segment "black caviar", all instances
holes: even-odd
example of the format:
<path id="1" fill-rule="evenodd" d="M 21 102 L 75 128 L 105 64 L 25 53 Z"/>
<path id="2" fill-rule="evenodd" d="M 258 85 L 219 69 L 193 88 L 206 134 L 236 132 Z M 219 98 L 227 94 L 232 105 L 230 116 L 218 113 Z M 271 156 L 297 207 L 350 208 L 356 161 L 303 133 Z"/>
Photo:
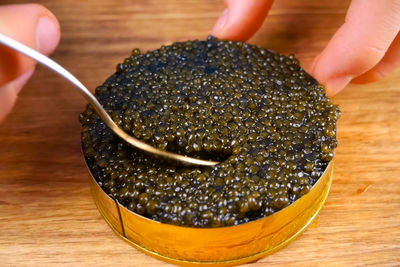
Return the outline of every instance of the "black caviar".
<path id="1" fill-rule="evenodd" d="M 191 41 L 176 43 L 142 54 L 135 48 L 131 56 L 118 65 L 115 73 L 96 89 L 96 96 L 112 117 L 114 121 L 128 133 L 158 148 L 194 157 L 222 161 L 219 165 L 212 167 L 182 167 L 163 162 L 127 145 L 109 130 L 90 106 L 80 115 L 83 148 L 90 170 L 103 190 L 129 209 L 148 218 L 165 223 L 195 227 L 215 227 L 236 225 L 269 215 L 287 206 L 308 192 L 324 171 L 337 145 L 336 136 L 336 124 L 340 111 L 327 97 L 322 86 L 299 66 L 299 62 L 291 55 L 287 57 L 266 49 L 240 42 L 222 41 L 210 36 L 204 41 Z"/>

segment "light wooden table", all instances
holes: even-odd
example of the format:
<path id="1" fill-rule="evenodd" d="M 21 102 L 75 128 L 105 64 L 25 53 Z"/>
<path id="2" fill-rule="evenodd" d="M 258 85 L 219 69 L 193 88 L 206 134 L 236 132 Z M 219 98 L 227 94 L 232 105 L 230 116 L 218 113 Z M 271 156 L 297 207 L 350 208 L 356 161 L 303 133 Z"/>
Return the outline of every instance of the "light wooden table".
<path id="1" fill-rule="evenodd" d="M 78 115 L 84 108 L 85 102 L 75 89 L 56 75 L 39 66 L 33 78 L 24 89 L 13 112 L 0 127 L 0 265 L 98 265 L 159 266 L 164 264 L 141 253 L 118 238 L 101 217 L 92 200 L 88 185 L 87 171 L 81 154 Z M 334 182 L 326 204 L 310 228 L 294 242 L 282 250 L 251 265 L 301 265 L 400 265 L 400 70 L 382 81 L 372 84 L 360 86 L 351 85 L 333 100 L 341 106 L 343 114 L 338 125 L 339 146 L 336 155 Z M 114 71 L 115 65 L 129 55 L 132 48 L 137 47 L 145 51 L 171 42 L 205 37 L 223 8 L 223 1 L 187 1 L 105 0 L 101 1 L 44 0 L 40 1 L 53 11 L 59 19 L 62 27 L 62 41 L 53 57 L 74 73 L 92 90 Z M 343 21 L 348 1 L 278 0 L 263 27 L 249 42 L 287 54 L 294 52 L 306 67 L 327 42 L 335 30 Z M 0 3 L 22 2 L 13 0 L 2 0 Z"/>

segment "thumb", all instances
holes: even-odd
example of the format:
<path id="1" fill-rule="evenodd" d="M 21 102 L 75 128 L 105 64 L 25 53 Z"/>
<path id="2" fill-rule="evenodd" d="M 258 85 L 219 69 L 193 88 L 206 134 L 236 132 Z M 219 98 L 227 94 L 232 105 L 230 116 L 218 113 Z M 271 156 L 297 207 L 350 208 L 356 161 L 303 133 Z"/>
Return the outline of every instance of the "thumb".
<path id="1" fill-rule="evenodd" d="M 24 5 L 12 5 L 0 6 L 0 32 L 44 54 L 49 54 L 55 50 L 60 38 L 60 33 L 58 21 L 52 13 L 41 5 L 33 4 L 26 4 Z M 0 45 L 0 122 L 4 119 L 11 109 L 15 101 L 20 90 L 33 73 L 35 63 L 30 59 L 10 49 Z"/>

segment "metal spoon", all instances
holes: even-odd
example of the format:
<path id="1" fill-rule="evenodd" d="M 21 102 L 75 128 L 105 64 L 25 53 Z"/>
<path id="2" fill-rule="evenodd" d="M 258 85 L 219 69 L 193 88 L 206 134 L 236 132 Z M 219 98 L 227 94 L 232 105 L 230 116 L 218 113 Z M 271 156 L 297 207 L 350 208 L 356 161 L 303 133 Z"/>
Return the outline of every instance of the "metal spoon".
<path id="1" fill-rule="evenodd" d="M 122 129 L 117 126 L 106 111 L 91 92 L 75 77 L 69 72 L 57 63 L 46 56 L 26 46 L 19 42 L 0 33 L 0 43 L 24 55 L 29 57 L 47 67 L 67 80 L 78 88 L 86 99 L 94 108 L 98 114 L 108 127 L 116 134 L 125 141 L 131 145 L 142 150 L 161 157 L 174 160 L 187 165 L 214 166 L 220 162 L 210 161 L 198 159 L 160 150 L 133 137 L 124 132 Z"/>

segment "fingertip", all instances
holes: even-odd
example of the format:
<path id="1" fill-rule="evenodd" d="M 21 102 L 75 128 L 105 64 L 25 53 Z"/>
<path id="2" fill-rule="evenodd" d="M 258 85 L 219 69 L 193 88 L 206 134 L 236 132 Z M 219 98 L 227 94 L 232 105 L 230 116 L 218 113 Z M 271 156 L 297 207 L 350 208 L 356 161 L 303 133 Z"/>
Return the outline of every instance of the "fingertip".
<path id="1" fill-rule="evenodd" d="M 228 19 L 228 14 L 229 10 L 227 9 L 225 9 L 222 13 L 219 18 L 215 24 L 212 29 L 211 34 L 212 35 L 218 38 L 222 38 L 223 40 L 223 29 Z"/>
<path id="2" fill-rule="evenodd" d="M 251 37 L 261 26 L 274 0 L 248 0 L 244 1 L 240 0 L 227 0 L 227 9 L 222 14 L 213 28 L 212 33 L 215 36 L 221 39 L 227 39 L 237 41 L 245 41 Z"/>
<path id="3" fill-rule="evenodd" d="M 35 66 L 33 66 L 33 67 L 29 69 L 24 73 L 10 83 L 14 88 L 16 96 L 17 95 L 18 95 L 24 85 L 26 84 L 33 74 L 35 69 Z"/>
<path id="4" fill-rule="evenodd" d="M 321 54 L 314 59 L 314 60 L 310 68 L 310 74 L 320 83 L 325 85 L 325 91 L 328 96 L 328 97 L 332 97 L 337 94 L 345 88 L 347 84 L 348 84 L 353 80 L 352 76 L 348 75 L 339 76 L 335 77 L 330 77 L 328 78 L 320 72 L 318 68 L 319 62 L 321 58 Z"/>
<path id="5" fill-rule="evenodd" d="M 1 87 L 0 88 L 0 124 L 10 112 L 16 101 L 17 97 L 15 93 L 15 88 L 10 86 L 7 84 Z"/>

